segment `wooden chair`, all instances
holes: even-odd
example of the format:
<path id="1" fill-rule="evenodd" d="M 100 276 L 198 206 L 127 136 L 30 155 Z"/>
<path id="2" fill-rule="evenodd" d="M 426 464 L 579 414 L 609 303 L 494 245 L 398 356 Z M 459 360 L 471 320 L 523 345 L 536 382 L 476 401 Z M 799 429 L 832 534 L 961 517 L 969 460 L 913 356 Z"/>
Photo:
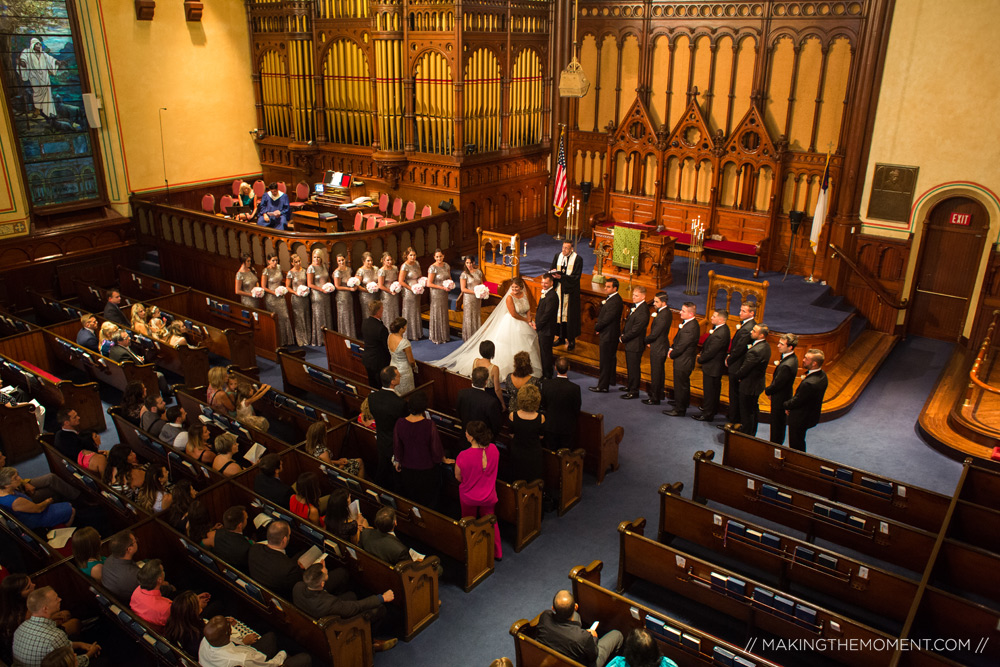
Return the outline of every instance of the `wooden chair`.
<path id="1" fill-rule="evenodd" d="M 228 210 L 233 204 L 233 197 L 227 194 L 221 197 L 220 202 L 220 211 L 223 215 L 228 214 Z"/>
<path id="2" fill-rule="evenodd" d="M 295 209 L 303 207 L 309 198 L 309 185 L 301 181 L 296 186 L 295 193 L 296 201 L 290 203 L 290 207 Z"/>
<path id="3" fill-rule="evenodd" d="M 254 192 L 257 199 L 260 199 L 264 194 L 266 190 L 266 184 L 262 180 L 258 180 L 253 183 L 252 188 Z"/>
<path id="4" fill-rule="evenodd" d="M 279 192 L 284 193 L 288 192 L 287 191 L 287 187 L 285 182 L 278 182 L 277 184 Z"/>
<path id="5" fill-rule="evenodd" d="M 384 226 L 386 219 L 384 218 L 378 218 L 368 215 L 370 216 L 365 216 L 365 230 L 372 230 L 376 228 L 376 223 L 379 226 Z"/>
<path id="6" fill-rule="evenodd" d="M 243 180 L 238 178 L 233 180 L 232 187 L 232 197 L 238 197 Z"/>
<path id="7" fill-rule="evenodd" d="M 201 204 L 202 210 L 208 213 L 213 214 L 215 213 L 215 196 L 211 194 L 207 194 L 203 196 Z"/>
<path id="8" fill-rule="evenodd" d="M 386 224 L 390 224 L 394 223 L 399 222 L 402 209 L 403 202 L 402 198 L 397 198 L 393 201 L 392 210 L 392 218 L 387 217 L 385 223 Z"/>

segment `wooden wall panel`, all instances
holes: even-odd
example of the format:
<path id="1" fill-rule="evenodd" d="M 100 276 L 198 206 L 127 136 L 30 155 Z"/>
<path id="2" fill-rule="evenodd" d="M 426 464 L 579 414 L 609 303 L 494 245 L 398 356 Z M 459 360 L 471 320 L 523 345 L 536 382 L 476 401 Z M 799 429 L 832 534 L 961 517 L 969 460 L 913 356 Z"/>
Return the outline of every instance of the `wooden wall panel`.
<path id="1" fill-rule="evenodd" d="M 857 251 L 856 260 L 858 264 L 880 283 L 897 302 L 902 300 L 905 269 L 911 249 L 911 238 L 902 241 L 873 236 L 859 235 L 856 244 Z M 888 333 L 894 333 L 899 311 L 880 300 L 875 292 L 855 273 L 848 280 L 844 296 L 868 319 L 874 329 Z"/>

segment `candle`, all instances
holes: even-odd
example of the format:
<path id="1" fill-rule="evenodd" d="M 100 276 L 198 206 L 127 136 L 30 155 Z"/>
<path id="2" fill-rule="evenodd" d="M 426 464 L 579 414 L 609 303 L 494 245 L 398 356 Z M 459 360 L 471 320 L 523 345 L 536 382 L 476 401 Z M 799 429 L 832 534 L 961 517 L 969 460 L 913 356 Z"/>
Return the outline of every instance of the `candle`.
<path id="1" fill-rule="evenodd" d="M 630 274 L 632 274 L 633 270 L 634 262 L 634 258 L 631 258 L 630 256 Z"/>
<path id="2" fill-rule="evenodd" d="M 523 244 L 523 255 L 526 256 L 527 254 L 527 245 L 525 241 Z"/>
<path id="3" fill-rule="evenodd" d="M 515 240 L 515 236 L 511 236 L 510 239 L 510 249 L 512 253 L 516 251 Z"/>

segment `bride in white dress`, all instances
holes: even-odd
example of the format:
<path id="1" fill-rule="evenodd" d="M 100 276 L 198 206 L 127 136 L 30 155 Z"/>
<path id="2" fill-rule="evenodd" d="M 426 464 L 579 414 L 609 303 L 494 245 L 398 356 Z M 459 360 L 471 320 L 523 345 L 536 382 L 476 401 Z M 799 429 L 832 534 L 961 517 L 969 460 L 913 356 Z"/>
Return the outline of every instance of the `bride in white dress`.
<path id="1" fill-rule="evenodd" d="M 530 304 L 523 281 L 520 277 L 515 277 L 507 293 L 482 326 L 456 350 L 444 358 L 429 363 L 466 376 L 471 375 L 473 363 L 479 356 L 479 344 L 487 339 L 494 343 L 496 352 L 493 362 L 498 366 L 500 378 L 505 378 L 514 368 L 513 358 L 515 354 L 526 350 L 530 356 L 534 376 L 541 376 L 541 362 L 537 334 L 531 325 L 529 316 Z"/>

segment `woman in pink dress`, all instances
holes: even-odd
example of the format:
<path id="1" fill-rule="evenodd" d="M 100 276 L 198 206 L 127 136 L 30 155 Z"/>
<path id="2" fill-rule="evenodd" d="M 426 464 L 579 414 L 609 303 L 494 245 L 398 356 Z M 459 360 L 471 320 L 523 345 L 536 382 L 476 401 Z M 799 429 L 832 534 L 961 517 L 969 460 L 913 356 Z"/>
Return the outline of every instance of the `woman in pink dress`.
<path id="1" fill-rule="evenodd" d="M 499 453 L 492 441 L 492 433 L 483 421 L 471 421 L 466 427 L 466 437 L 471 446 L 457 455 L 455 467 L 455 477 L 460 482 L 459 497 L 463 517 L 479 517 L 493 514 L 497 500 L 496 486 L 499 460 Z M 494 522 L 494 555 L 497 560 L 502 559 L 502 550 L 498 524 Z"/>

